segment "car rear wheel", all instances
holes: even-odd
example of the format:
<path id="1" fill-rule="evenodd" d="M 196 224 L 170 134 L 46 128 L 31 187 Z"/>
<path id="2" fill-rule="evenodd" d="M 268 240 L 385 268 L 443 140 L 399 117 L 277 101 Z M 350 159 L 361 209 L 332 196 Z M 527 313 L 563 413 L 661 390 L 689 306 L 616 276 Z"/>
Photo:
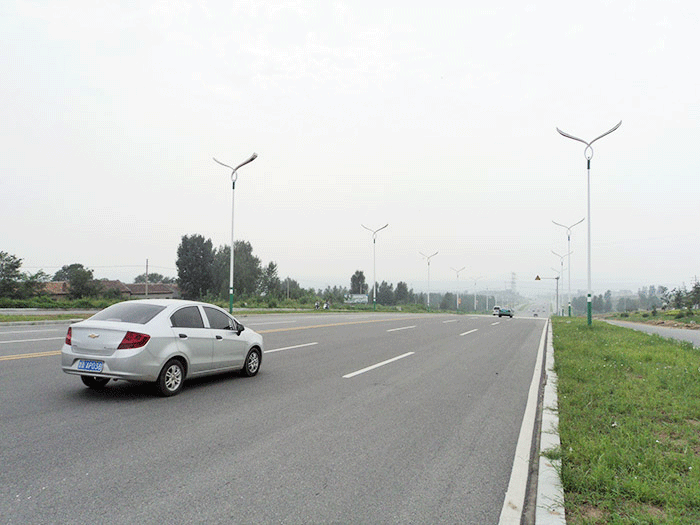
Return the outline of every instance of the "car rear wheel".
<path id="1" fill-rule="evenodd" d="M 94 376 L 81 376 L 82 382 L 88 387 L 94 389 L 103 389 L 110 380 L 109 378 L 106 378 Z"/>
<path id="2" fill-rule="evenodd" d="M 246 358 L 244 366 L 242 370 L 243 375 L 249 377 L 255 376 L 258 372 L 260 367 L 260 350 L 256 348 L 250 350 Z"/>
<path id="3" fill-rule="evenodd" d="M 177 359 L 171 359 L 164 366 L 159 376 L 157 383 L 157 387 L 158 391 L 162 396 L 167 397 L 178 394 L 182 388 L 184 382 L 185 374 L 184 368 L 182 362 Z"/>

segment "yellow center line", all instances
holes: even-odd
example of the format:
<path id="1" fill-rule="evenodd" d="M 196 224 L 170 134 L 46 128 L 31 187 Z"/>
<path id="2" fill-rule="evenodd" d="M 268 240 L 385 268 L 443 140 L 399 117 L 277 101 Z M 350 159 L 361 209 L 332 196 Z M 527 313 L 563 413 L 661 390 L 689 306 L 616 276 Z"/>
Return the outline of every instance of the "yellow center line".
<path id="1" fill-rule="evenodd" d="M 30 358 L 42 357 L 53 356 L 57 356 L 62 353 L 59 351 L 47 351 L 45 352 L 41 352 L 25 354 L 21 354 L 4 356 L 0 356 L 0 361 L 6 361 L 19 359 Z"/>

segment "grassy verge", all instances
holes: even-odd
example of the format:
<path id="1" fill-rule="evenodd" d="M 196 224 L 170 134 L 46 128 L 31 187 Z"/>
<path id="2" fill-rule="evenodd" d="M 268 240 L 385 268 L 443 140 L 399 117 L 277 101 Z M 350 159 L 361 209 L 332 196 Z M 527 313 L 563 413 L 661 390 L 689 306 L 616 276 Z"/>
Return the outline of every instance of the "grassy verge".
<path id="1" fill-rule="evenodd" d="M 559 380 L 558 390 L 561 450 L 549 454 L 560 456 L 568 524 L 700 524 L 700 353 L 689 344 L 671 341 L 596 321 L 588 328 L 585 319 L 553 318 L 553 340 L 555 352 L 555 367 Z"/>
<path id="2" fill-rule="evenodd" d="M 682 309 L 684 310 L 648 311 L 642 311 L 626 312 L 606 314 L 602 317 L 606 319 L 612 319 L 624 321 L 640 322 L 650 324 L 687 328 L 696 329 L 700 328 L 700 310 Z"/>
<path id="3" fill-rule="evenodd" d="M 4 322 L 31 322 L 51 320 L 61 320 L 84 319 L 90 316 L 90 314 L 47 314 L 43 315 L 0 315 L 0 324 Z"/>

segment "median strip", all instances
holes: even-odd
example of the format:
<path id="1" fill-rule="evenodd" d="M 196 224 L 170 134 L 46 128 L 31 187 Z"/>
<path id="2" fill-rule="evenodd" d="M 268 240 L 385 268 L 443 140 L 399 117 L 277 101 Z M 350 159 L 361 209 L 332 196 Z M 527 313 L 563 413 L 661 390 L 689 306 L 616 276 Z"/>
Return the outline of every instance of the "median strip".
<path id="1" fill-rule="evenodd" d="M 364 373 L 380 367 L 396 361 L 404 358 L 414 354 L 414 352 L 409 352 L 393 358 L 362 369 L 342 376 L 344 378 L 351 378 Z"/>

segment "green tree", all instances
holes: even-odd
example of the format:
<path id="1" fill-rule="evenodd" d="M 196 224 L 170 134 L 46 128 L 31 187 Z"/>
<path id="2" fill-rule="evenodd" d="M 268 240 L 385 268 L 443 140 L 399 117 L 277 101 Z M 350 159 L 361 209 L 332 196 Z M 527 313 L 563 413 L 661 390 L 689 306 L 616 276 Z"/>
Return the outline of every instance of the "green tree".
<path id="1" fill-rule="evenodd" d="M 70 273 L 69 280 L 69 298 L 76 299 L 86 297 L 92 297 L 98 295 L 100 288 L 99 284 L 94 281 L 93 271 L 89 269 L 80 267 L 82 268 L 74 268 Z"/>
<path id="2" fill-rule="evenodd" d="M 50 276 L 41 270 L 34 274 L 22 274 L 21 293 L 21 298 L 27 298 L 39 295 L 45 293 L 44 288 L 44 284 L 50 280 Z"/>
<path id="3" fill-rule="evenodd" d="M 21 266 L 22 260 L 6 252 L 0 252 L 0 297 L 8 297 L 13 298 L 17 297 L 19 289 L 21 276 L 20 268 Z"/>
<path id="4" fill-rule="evenodd" d="M 266 268 L 262 272 L 260 282 L 260 294 L 270 298 L 280 298 L 281 282 L 277 274 L 277 264 L 271 261 Z"/>
<path id="5" fill-rule="evenodd" d="M 262 274 L 261 262 L 259 258 L 253 255 L 252 245 L 246 241 L 235 241 L 234 248 L 234 296 L 238 295 L 246 297 L 254 295 L 258 288 L 260 279 Z"/>
<path id="6" fill-rule="evenodd" d="M 456 295 L 448 292 L 443 295 L 440 304 L 440 310 L 450 310 L 456 307 Z"/>
<path id="7" fill-rule="evenodd" d="M 410 300 L 408 287 L 407 283 L 401 281 L 397 283 L 396 288 L 394 294 L 395 304 L 407 304 Z"/>
<path id="8" fill-rule="evenodd" d="M 209 293 L 213 291 L 213 281 L 212 277 L 214 257 L 211 240 L 196 234 L 191 236 L 183 236 L 177 251 L 178 284 L 183 297 L 187 299 L 200 299 Z"/>
<path id="9" fill-rule="evenodd" d="M 263 272 L 260 259 L 252 254 L 252 245 L 246 241 L 235 241 L 234 258 L 234 298 L 248 297 L 252 296 L 257 292 L 260 285 L 260 280 Z M 230 246 L 223 246 L 215 251 L 214 256 L 212 273 L 213 285 L 212 292 L 224 299 L 229 298 L 230 272 Z"/>
<path id="10" fill-rule="evenodd" d="M 350 294 L 360 294 L 367 293 L 367 286 L 365 281 L 365 277 L 363 271 L 357 270 L 351 277 Z"/>
<path id="11" fill-rule="evenodd" d="M 159 273 L 144 273 L 139 275 L 134 278 L 134 283 L 146 283 L 146 278 L 148 278 L 148 283 L 157 283 L 172 284 L 175 282 L 175 278 L 170 277 L 166 277 Z"/>
<path id="12" fill-rule="evenodd" d="M 395 296 L 393 288 L 393 284 L 390 284 L 385 281 L 381 281 L 383 282 L 378 286 L 377 291 L 377 303 L 383 305 L 391 305 L 395 304 Z"/>
<path id="13" fill-rule="evenodd" d="M 230 248 L 227 244 L 226 246 L 221 246 L 214 251 L 214 257 L 212 273 L 212 279 L 213 283 L 212 288 L 212 293 L 221 299 L 228 299 L 229 295 L 229 283 L 230 277 L 229 273 L 230 261 Z"/>
<path id="14" fill-rule="evenodd" d="M 94 281 L 93 270 L 86 268 L 81 263 L 74 263 L 69 265 L 65 265 L 54 274 L 52 281 L 67 281 L 69 284 L 69 298 L 74 299 L 96 296 L 100 290 L 100 284 Z"/>

